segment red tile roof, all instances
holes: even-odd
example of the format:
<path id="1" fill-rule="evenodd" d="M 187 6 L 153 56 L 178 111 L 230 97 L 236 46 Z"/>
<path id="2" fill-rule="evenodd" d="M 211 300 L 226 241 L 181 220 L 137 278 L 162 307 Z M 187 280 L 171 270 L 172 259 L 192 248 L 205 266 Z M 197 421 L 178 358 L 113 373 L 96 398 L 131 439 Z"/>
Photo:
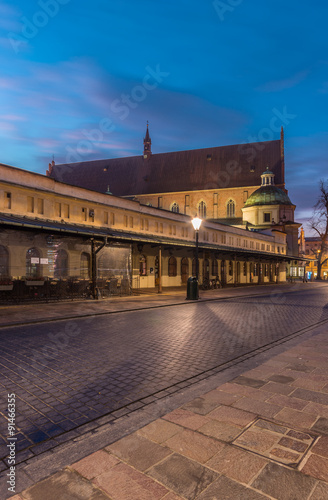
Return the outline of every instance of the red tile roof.
<path id="1" fill-rule="evenodd" d="M 113 195 L 120 196 L 130 196 L 134 195 L 227 188 L 259 185 L 261 175 L 267 166 L 275 173 L 275 185 L 284 186 L 284 169 L 281 157 L 281 145 L 280 140 L 271 141 L 165 153 L 153 154 L 147 160 L 142 156 L 126 157 L 114 159 L 95 160 L 78 163 L 54 165 L 51 169 L 50 176 L 59 181 L 104 193 L 108 187 Z"/>

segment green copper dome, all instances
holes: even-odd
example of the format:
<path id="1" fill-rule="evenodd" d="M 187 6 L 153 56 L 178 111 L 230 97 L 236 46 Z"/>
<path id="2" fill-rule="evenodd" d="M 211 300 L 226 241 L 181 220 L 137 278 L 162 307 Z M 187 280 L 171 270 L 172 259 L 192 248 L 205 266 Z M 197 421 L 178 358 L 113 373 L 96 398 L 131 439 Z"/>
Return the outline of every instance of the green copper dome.
<path id="1" fill-rule="evenodd" d="M 286 193 L 281 189 L 273 185 L 266 185 L 262 186 L 254 192 L 252 194 L 247 200 L 243 208 L 262 205 L 292 205 L 291 201 Z"/>

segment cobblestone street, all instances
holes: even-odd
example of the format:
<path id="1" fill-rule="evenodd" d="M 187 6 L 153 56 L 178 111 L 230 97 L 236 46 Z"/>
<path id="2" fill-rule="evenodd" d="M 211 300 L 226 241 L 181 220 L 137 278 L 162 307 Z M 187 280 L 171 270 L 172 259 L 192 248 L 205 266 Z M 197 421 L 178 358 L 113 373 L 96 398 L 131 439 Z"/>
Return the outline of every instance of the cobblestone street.
<path id="1" fill-rule="evenodd" d="M 255 297 L 239 297 L 223 300 L 187 303 L 176 306 L 107 315 L 0 329 L 1 361 L 1 440 L 0 445 L 1 459 L 7 455 L 6 439 L 7 427 L 6 410 L 7 394 L 16 393 L 16 425 L 19 432 L 17 444 L 17 463 L 39 454 L 91 429 L 96 419 L 107 422 L 182 389 L 220 370 L 223 364 L 277 340 L 328 319 L 328 289 L 325 285 L 304 287 L 300 285 L 293 288 L 277 287 L 274 292 Z M 5 470 L 5 463 L 0 461 L 0 470 Z"/>

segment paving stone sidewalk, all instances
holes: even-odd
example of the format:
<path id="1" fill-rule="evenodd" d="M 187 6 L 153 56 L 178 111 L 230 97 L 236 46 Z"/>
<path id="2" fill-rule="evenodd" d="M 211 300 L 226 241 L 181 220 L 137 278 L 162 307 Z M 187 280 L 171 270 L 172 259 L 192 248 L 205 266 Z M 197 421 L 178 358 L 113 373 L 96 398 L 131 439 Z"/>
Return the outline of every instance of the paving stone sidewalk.
<path id="1" fill-rule="evenodd" d="M 161 294 L 156 293 L 155 289 L 136 295 L 117 297 L 111 297 L 107 299 L 93 300 L 60 301 L 45 303 L 38 302 L 14 305 L 15 304 L 0 305 L 0 327 L 10 326 L 45 321 L 50 321 L 105 314 L 182 304 L 186 302 L 186 289 L 164 288 Z M 300 282 L 292 284 L 287 283 L 276 285 L 245 286 L 241 287 L 210 290 L 200 290 L 200 301 L 227 299 L 237 297 L 272 294 L 275 296 L 280 293 L 297 290 L 308 290 L 322 286 L 326 289 L 327 283 L 307 283 Z"/>
<path id="2" fill-rule="evenodd" d="M 274 357 L 213 390 L 208 392 L 108 446 L 64 468 L 55 474 L 12 497 L 12 500 L 176 500 L 180 499 L 215 500 L 328 500 L 328 329 L 320 333 Z"/>

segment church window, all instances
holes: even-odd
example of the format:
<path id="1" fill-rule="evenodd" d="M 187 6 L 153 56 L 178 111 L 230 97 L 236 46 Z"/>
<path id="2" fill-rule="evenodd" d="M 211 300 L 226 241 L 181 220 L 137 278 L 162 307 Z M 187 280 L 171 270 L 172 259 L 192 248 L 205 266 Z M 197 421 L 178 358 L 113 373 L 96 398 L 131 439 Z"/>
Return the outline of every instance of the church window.
<path id="1" fill-rule="evenodd" d="M 235 202 L 231 199 L 230 199 L 227 204 L 227 218 L 230 218 L 235 217 Z"/>
<path id="2" fill-rule="evenodd" d="M 171 206 L 171 210 L 172 212 L 179 213 L 179 206 L 175 201 Z"/>
<path id="3" fill-rule="evenodd" d="M 201 219 L 205 219 L 206 217 L 206 203 L 203 201 L 201 201 L 198 205 L 198 215 Z"/>

